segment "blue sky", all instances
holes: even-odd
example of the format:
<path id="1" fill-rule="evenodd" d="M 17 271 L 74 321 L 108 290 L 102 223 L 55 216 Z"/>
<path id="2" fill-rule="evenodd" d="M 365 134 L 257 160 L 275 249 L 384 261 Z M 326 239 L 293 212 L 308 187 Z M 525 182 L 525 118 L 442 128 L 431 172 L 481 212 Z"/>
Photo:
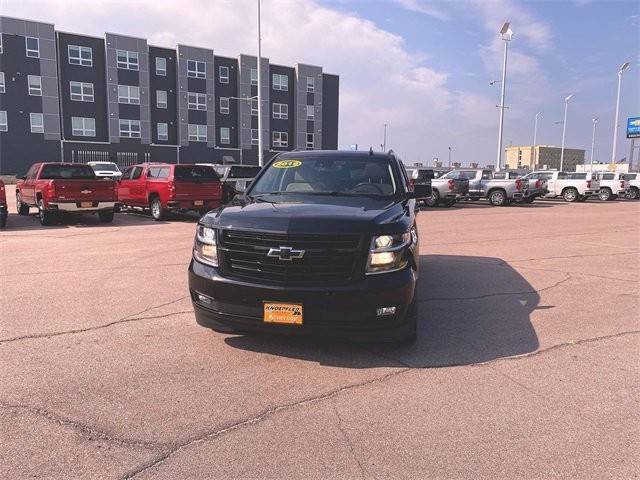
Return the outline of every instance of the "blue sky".
<path id="1" fill-rule="evenodd" d="M 389 124 L 388 145 L 409 162 L 430 162 L 435 157 L 446 158 L 448 146 L 453 146 L 453 160 L 494 164 L 496 155 L 499 85 L 489 86 L 489 82 L 500 78 L 502 67 L 502 44 L 497 32 L 505 20 L 511 21 L 515 36 L 510 45 L 504 144 L 531 144 L 533 135 L 533 122 L 536 112 L 543 111 L 537 142 L 560 145 L 562 127 L 553 123 L 562 119 L 565 95 L 574 93 L 567 124 L 567 146 L 590 150 L 593 116 L 599 117 L 596 157 L 606 161 L 610 160 L 618 66 L 629 60 L 632 65 L 624 77 L 621 126 L 627 116 L 640 115 L 639 45 L 640 41 L 640 1 L 551 0 L 547 1 L 500 0 L 262 0 L 263 53 L 272 63 L 292 65 L 298 62 L 324 66 L 324 71 L 340 74 L 340 146 L 381 147 L 384 122 Z M 0 14 L 54 23 L 61 30 L 101 36 L 107 31 L 147 38 L 150 44 L 173 47 L 179 43 L 212 48 L 216 54 L 235 56 L 240 53 L 255 54 L 256 0 L 134 0 L 92 0 L 90 9 L 86 8 L 86 0 L 0 0 Z M 628 145 L 622 127 L 619 132 L 618 159 L 627 155 Z"/>

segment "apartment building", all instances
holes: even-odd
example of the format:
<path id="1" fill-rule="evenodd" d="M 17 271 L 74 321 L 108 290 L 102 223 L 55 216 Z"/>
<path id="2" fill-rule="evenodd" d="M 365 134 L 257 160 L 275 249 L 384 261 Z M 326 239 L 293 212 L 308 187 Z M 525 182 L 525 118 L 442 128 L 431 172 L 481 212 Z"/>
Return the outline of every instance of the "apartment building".
<path id="1" fill-rule="evenodd" d="M 0 16 L 0 175 L 22 174 L 35 161 L 62 161 L 84 162 L 96 160 L 114 161 L 122 166 L 144 161 L 179 163 L 200 162 L 258 164 L 257 57 L 248 55 L 229 57 L 216 54 L 212 48 L 178 45 L 175 49 L 149 45 L 146 39 L 110 33 L 97 37 L 57 31 L 53 24 Z M 261 58 L 264 157 L 269 158 L 278 152 L 296 149 L 337 149 L 338 140 L 339 76 L 323 72 L 322 67 L 303 64 L 284 66 L 270 63 L 269 58 Z"/>

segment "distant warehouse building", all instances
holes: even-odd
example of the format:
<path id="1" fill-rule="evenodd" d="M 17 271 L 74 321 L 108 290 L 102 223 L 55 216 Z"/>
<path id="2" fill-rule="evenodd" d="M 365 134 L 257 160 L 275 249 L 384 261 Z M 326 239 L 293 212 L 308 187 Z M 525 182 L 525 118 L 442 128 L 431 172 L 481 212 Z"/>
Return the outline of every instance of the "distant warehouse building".
<path id="1" fill-rule="evenodd" d="M 108 33 L 101 38 L 56 31 L 52 24 L 0 16 L 0 175 L 22 174 L 31 163 L 38 161 L 80 161 L 111 160 L 123 166 L 145 161 L 178 163 L 195 162 L 227 162 L 258 164 L 258 112 L 257 93 L 257 57 L 245 55 L 236 58 L 214 55 L 213 49 L 179 45 L 174 49 L 148 45 L 145 39 Z M 324 73 L 322 67 L 302 64 L 291 67 L 272 64 L 264 57 L 261 64 L 263 108 L 263 137 L 266 159 L 278 152 L 296 149 L 337 149 L 339 76 Z"/>
<path id="2" fill-rule="evenodd" d="M 514 146 L 506 148 L 506 167 L 509 169 L 560 169 L 561 147 L 542 145 L 537 145 L 535 146 Z M 563 170 L 568 171 L 575 171 L 577 165 L 583 165 L 585 157 L 585 150 L 577 149 L 565 148 L 564 153 Z"/>

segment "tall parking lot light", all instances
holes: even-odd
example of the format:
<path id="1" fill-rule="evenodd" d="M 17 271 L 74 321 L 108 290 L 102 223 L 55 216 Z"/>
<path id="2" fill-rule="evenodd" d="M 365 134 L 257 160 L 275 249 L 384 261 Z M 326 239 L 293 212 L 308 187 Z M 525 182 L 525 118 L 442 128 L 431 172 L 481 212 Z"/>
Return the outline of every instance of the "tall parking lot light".
<path id="1" fill-rule="evenodd" d="M 258 110 L 258 163 L 261 168 L 264 164 L 263 153 L 263 143 L 262 120 L 262 110 L 263 112 L 261 85 L 262 87 L 261 76 L 261 23 L 260 0 L 257 0 L 257 45 L 258 49 L 257 62 L 257 88 Z"/>
<path id="2" fill-rule="evenodd" d="M 500 170 L 502 158 L 502 143 L 504 119 L 505 101 L 506 79 L 508 44 L 512 37 L 513 31 L 511 30 L 509 22 L 505 22 L 500 31 L 501 38 L 504 42 L 504 48 L 503 69 L 501 85 L 501 99 L 499 107 L 500 109 L 499 123 L 498 142 L 497 158 L 495 167 L 496 171 Z"/>
<path id="3" fill-rule="evenodd" d="M 574 95 L 575 94 L 569 94 L 565 99 L 565 105 L 563 125 L 561 151 L 560 166 L 559 170 L 563 172 L 563 163 L 564 158 L 565 140 L 566 132 L 567 116 L 568 106 L 569 102 Z"/>
<path id="4" fill-rule="evenodd" d="M 613 135 L 613 143 L 611 159 L 611 164 L 614 164 L 616 159 L 617 141 L 617 134 L 619 126 L 619 112 L 621 92 L 622 81 L 622 77 L 625 70 L 629 69 L 630 63 L 626 62 L 620 66 L 618 73 L 618 81 L 616 102 L 615 115 Z"/>
<path id="5" fill-rule="evenodd" d="M 542 118 L 542 112 L 537 112 L 535 116 L 534 127 L 533 144 L 534 150 L 537 144 L 537 139 L 538 121 L 541 116 Z"/>
<path id="6" fill-rule="evenodd" d="M 595 144 L 596 130 L 596 126 L 598 122 L 598 118 L 595 116 L 592 120 L 593 124 L 592 139 L 591 149 L 590 162 L 591 168 L 590 166 L 590 171 L 594 170 L 593 169 L 594 154 Z"/>

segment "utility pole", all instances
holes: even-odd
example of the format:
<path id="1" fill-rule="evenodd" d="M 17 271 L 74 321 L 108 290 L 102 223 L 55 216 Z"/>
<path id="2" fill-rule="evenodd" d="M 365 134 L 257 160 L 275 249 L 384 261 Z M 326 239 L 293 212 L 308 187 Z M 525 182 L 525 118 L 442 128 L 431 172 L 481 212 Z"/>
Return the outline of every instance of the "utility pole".
<path id="1" fill-rule="evenodd" d="M 595 148 L 596 126 L 598 122 L 598 118 L 594 117 L 592 120 L 593 124 L 592 141 L 591 147 L 590 164 L 590 171 L 594 171 L 593 170 L 594 152 Z"/>
<path id="2" fill-rule="evenodd" d="M 575 94 L 569 94 L 565 99 L 565 103 L 564 118 L 563 125 L 562 140 L 561 151 L 560 166 L 559 170 L 563 172 L 563 165 L 565 145 L 566 126 L 567 122 L 567 118 L 568 104 L 570 100 Z"/>
<path id="3" fill-rule="evenodd" d="M 261 75 L 261 13 L 260 9 L 261 5 L 261 0 L 257 0 L 257 39 L 258 45 L 257 68 L 257 85 L 258 113 L 258 163 L 261 168 L 264 164 L 263 151 L 264 153 L 263 144 L 262 117 L 263 106 L 262 103 L 262 97 L 261 86 L 262 86 Z"/>
<path id="4" fill-rule="evenodd" d="M 451 156 L 452 148 L 450 145 L 448 148 L 448 166 L 450 169 L 451 165 Z"/>
<path id="5" fill-rule="evenodd" d="M 504 119 L 505 101 L 506 79 L 508 44 L 512 37 L 513 32 L 510 28 L 509 22 L 505 22 L 499 33 L 505 43 L 504 49 L 503 68 L 501 87 L 501 100 L 499 106 L 500 110 L 498 140 L 498 147 L 496 163 L 496 171 L 501 169 L 502 155 L 502 143 Z"/>
<path id="6" fill-rule="evenodd" d="M 617 134 L 619 126 L 619 112 L 621 92 L 622 81 L 622 77 L 625 70 L 630 66 L 630 62 L 625 62 L 620 68 L 618 72 L 618 81 L 616 103 L 615 115 L 613 135 L 613 143 L 611 160 L 611 164 L 614 164 L 616 160 L 617 138 Z"/>

